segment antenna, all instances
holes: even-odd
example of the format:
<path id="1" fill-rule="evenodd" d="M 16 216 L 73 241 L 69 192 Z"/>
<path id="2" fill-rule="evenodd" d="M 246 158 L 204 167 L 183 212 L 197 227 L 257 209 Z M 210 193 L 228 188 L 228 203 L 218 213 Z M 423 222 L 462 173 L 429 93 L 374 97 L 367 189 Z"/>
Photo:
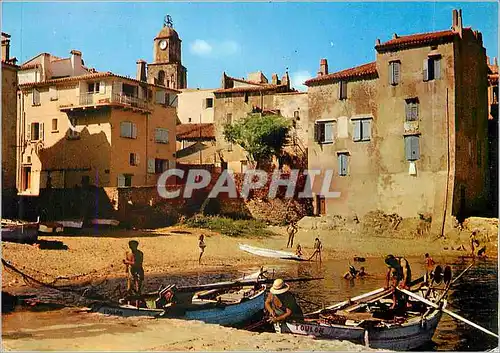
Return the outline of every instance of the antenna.
<path id="1" fill-rule="evenodd" d="M 173 27 L 173 23 L 172 18 L 171 16 L 167 14 L 164 19 L 164 27 L 168 27 L 172 28 Z"/>

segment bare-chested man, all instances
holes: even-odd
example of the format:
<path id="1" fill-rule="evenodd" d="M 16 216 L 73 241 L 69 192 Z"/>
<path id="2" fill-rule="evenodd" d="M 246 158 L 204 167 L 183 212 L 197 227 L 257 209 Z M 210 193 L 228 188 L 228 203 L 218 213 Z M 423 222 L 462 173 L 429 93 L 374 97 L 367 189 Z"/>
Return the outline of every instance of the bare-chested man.
<path id="1" fill-rule="evenodd" d="M 126 266 L 126 270 L 128 275 L 127 282 L 127 291 L 129 295 L 133 294 L 140 295 L 141 293 L 142 284 L 144 280 L 143 259 L 143 252 L 137 249 L 139 244 L 136 240 L 130 240 L 129 243 L 129 247 L 131 251 L 126 253 L 126 258 L 122 261 Z"/>

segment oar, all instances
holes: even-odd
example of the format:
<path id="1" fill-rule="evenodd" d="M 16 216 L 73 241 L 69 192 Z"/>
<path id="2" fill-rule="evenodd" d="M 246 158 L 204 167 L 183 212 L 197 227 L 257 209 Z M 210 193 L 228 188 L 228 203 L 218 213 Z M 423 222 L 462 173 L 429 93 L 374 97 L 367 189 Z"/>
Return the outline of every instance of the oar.
<path id="1" fill-rule="evenodd" d="M 453 284 L 464 274 L 474 265 L 474 262 L 472 262 L 469 266 L 460 273 L 451 283 L 452 284 Z"/>
<path id="2" fill-rule="evenodd" d="M 453 312 L 447 309 L 443 308 L 435 303 L 428 300 L 416 294 L 405 289 L 395 288 L 399 291 L 424 303 L 439 310 L 440 310 L 456 319 L 466 323 L 484 332 L 497 338 L 499 338 L 498 335 L 486 329 L 479 325 L 472 322 Z"/>

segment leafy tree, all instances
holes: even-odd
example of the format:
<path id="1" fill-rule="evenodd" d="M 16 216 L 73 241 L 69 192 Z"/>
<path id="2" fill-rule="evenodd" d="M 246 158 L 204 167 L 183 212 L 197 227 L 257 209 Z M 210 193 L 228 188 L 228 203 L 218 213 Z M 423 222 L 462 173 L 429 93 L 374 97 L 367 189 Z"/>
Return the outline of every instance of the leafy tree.
<path id="1" fill-rule="evenodd" d="M 245 118 L 238 120 L 232 124 L 226 124 L 224 127 L 224 134 L 225 138 L 228 142 L 240 145 L 248 154 L 249 161 L 257 166 L 271 161 L 273 156 L 279 157 L 284 146 L 288 138 L 288 134 L 290 127 L 290 121 L 279 115 L 262 115 L 258 114 L 248 114 Z"/>

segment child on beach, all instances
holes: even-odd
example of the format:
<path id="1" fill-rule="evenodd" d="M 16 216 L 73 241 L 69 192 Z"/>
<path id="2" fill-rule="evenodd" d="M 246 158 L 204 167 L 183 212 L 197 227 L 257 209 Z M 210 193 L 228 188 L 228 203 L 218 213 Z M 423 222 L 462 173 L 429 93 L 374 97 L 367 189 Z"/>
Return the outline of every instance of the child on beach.
<path id="1" fill-rule="evenodd" d="M 199 260 L 199 264 L 201 264 L 201 259 L 205 249 L 206 245 L 204 241 L 204 234 L 200 234 L 199 239 L 199 246 L 198 244 L 200 251 Z"/>

